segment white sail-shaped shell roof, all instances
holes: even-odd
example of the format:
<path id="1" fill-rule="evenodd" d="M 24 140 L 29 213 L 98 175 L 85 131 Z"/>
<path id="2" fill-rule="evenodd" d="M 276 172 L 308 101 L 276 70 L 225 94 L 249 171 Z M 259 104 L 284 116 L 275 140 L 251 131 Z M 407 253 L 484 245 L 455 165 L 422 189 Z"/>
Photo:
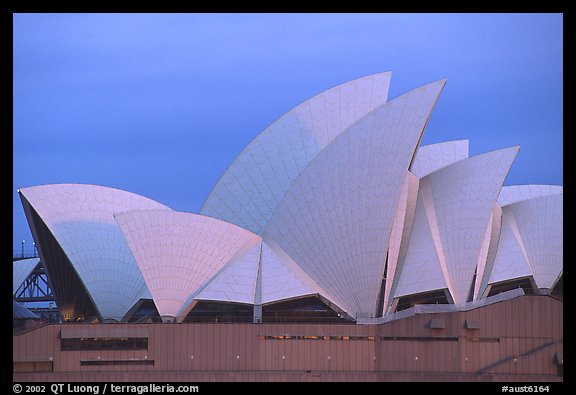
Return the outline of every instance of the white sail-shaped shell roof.
<path id="1" fill-rule="evenodd" d="M 314 281 L 331 294 L 351 316 L 375 314 L 377 296 L 380 291 L 392 222 L 407 171 L 435 103 L 445 83 L 442 79 L 409 92 L 376 109 L 354 124 L 320 152 L 292 184 L 275 211 L 264 233 L 264 241 L 271 239 L 283 249 Z"/>
<path id="2" fill-rule="evenodd" d="M 147 198 L 125 191 L 101 186 L 78 184 L 53 184 L 19 189 L 20 194 L 46 225 L 66 255 L 83 284 L 94 304 L 102 320 L 121 320 L 131 307 L 141 298 L 149 298 L 150 294 L 127 244 L 114 218 L 113 214 L 126 211 L 158 209 L 170 211 L 167 206 Z M 43 259 L 50 274 L 50 260 Z M 41 243 L 37 243 L 41 258 L 43 253 Z"/>
<path id="3" fill-rule="evenodd" d="M 218 181 L 204 203 L 200 213 L 233 223 L 259 234 L 263 232 L 277 206 L 293 182 L 316 155 L 356 121 L 387 102 L 391 73 L 385 72 L 353 80 L 323 92 L 302 103 L 278 119 L 256 137 L 237 157 Z"/>
<path id="4" fill-rule="evenodd" d="M 136 259 L 138 265 L 147 284 L 160 315 L 167 320 L 181 320 L 185 318 L 196 295 L 232 260 L 243 255 L 260 242 L 260 237 L 247 230 L 226 222 L 200 215 L 173 211 L 156 210 L 121 213 L 115 216 Z"/>
<path id="5" fill-rule="evenodd" d="M 468 158 L 469 154 L 469 140 L 457 140 L 427 145 L 419 147 L 411 167 L 410 171 L 420 179 L 440 169 L 460 160 Z"/>
<path id="6" fill-rule="evenodd" d="M 70 319 L 79 319 L 69 311 L 84 309 L 87 316 L 94 316 L 92 303 L 102 321 L 122 319 L 140 298 L 152 298 L 163 320 L 183 320 L 198 301 L 253 304 L 255 323 L 261 319 L 262 306 L 292 299 L 316 295 L 350 317 L 360 318 L 390 313 L 399 298 L 445 289 L 449 301 L 459 304 L 484 297 L 495 283 L 531 276 L 539 289 L 552 289 L 563 273 L 563 190 L 561 186 L 529 185 L 502 187 L 519 148 L 514 146 L 470 157 L 468 139 L 420 146 L 421 137 L 446 80 L 433 82 L 387 101 L 391 73 L 387 72 L 356 79 L 327 90 L 298 105 L 264 130 L 238 155 L 211 191 L 198 214 L 177 212 L 147 198 L 116 189 L 90 185 L 68 184 L 22 188 L 19 193 L 35 239 L 47 270 L 61 277 L 54 288 L 57 299 L 62 287 L 70 288 L 63 304 Z M 14 285 L 31 270 L 24 262 L 14 264 Z M 74 291 L 86 289 L 77 302 Z"/>
<path id="7" fill-rule="evenodd" d="M 563 187 L 551 185 L 519 185 L 502 188 L 498 201 L 502 206 L 502 230 L 493 269 L 491 273 L 490 283 L 495 283 L 506 280 L 525 276 L 532 275 L 538 288 L 551 289 L 563 273 Z"/>
<path id="8" fill-rule="evenodd" d="M 401 196 L 397 207 L 390 239 L 387 267 L 385 290 L 383 303 L 384 313 L 387 311 L 397 288 L 402 270 L 402 266 L 405 260 L 416 212 L 419 184 L 419 179 L 428 175 L 433 172 L 456 162 L 467 158 L 469 153 L 468 140 L 458 140 L 419 146 L 405 181 Z M 441 284 L 432 280 L 425 290 L 415 283 L 419 282 L 415 277 L 422 276 L 422 272 L 418 268 L 416 272 L 406 274 L 413 277 L 403 284 L 403 288 L 398 296 L 406 293 L 412 287 L 407 287 L 407 283 L 411 283 L 423 292 L 438 287 L 442 288 L 445 284 Z M 426 228 L 422 228 L 423 220 L 423 204 L 421 200 L 419 210 L 419 218 L 413 248 L 416 244 L 429 242 L 430 236 L 426 234 Z M 421 264 L 433 265 L 434 259 L 430 261 Z M 410 254 L 415 254 L 413 249 Z"/>
<path id="9" fill-rule="evenodd" d="M 516 185 L 503 187 L 499 195 L 497 202 L 502 207 L 515 203 L 527 200 L 540 197 L 563 194 L 563 186 L 551 185 L 529 184 L 530 185 Z"/>
<path id="10" fill-rule="evenodd" d="M 418 203 L 413 227 L 396 295 L 399 296 L 447 287 L 455 303 L 463 303 L 467 300 L 478 261 L 487 255 L 485 239 L 488 228 L 493 225 L 490 221 L 492 210 L 507 174 L 518 151 L 518 147 L 512 147 L 486 153 L 458 161 L 432 173 L 420 180 Z M 443 273 L 444 283 L 441 279 L 439 272 Z M 427 278 L 437 279 L 434 283 Z"/>
<path id="11" fill-rule="evenodd" d="M 255 304 L 256 290 L 262 243 L 258 241 L 243 254 L 235 258 L 230 262 L 218 273 L 213 278 L 195 297 L 195 300 L 203 300 Z"/>
<path id="12" fill-rule="evenodd" d="M 310 295 L 321 295 L 335 302 L 336 300 L 333 298 L 307 275 L 281 248 L 273 243 L 263 243 L 262 254 L 262 291 L 260 303 L 264 304 Z"/>

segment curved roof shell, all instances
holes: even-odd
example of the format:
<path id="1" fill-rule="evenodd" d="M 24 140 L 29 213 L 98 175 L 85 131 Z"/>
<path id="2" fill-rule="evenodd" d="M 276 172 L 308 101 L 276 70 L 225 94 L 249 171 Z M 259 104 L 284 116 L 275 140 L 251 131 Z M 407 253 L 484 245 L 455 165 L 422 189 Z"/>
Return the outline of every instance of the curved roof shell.
<path id="1" fill-rule="evenodd" d="M 530 184 L 528 185 L 520 185 L 506 186 L 502 188 L 497 201 L 499 205 L 503 207 L 514 203 L 539 197 L 554 195 L 563 194 L 563 187 L 555 185 Z"/>
<path id="2" fill-rule="evenodd" d="M 419 193 L 415 217 L 396 295 L 399 296 L 447 287 L 455 303 L 464 303 L 467 299 L 478 262 L 485 258 L 482 254 L 487 229 L 492 225 L 490 221 L 492 210 L 507 174 L 518 151 L 518 146 L 489 152 L 456 162 L 428 175 L 420 180 Z"/>
<path id="3" fill-rule="evenodd" d="M 276 245 L 272 247 L 267 243 L 260 242 L 249 249 L 248 252 L 237 258 L 224 268 L 222 272 L 218 273 L 194 299 L 199 300 L 210 300 L 261 305 L 303 296 L 320 294 L 330 299 L 329 295 L 310 279 L 307 274 Z"/>
<path id="4" fill-rule="evenodd" d="M 474 299 L 476 300 L 481 298 L 488 284 L 489 278 L 493 268 L 503 226 L 502 221 L 502 209 L 497 203 L 493 205 L 490 221 L 485 233 L 481 251 L 481 255 L 478 262 L 476 280 L 474 286 Z"/>
<path id="5" fill-rule="evenodd" d="M 509 279 L 532 275 L 538 288 L 551 289 L 562 274 L 563 270 L 563 187 L 547 185 L 522 185 L 502 188 L 500 201 L 503 205 L 502 210 L 502 230 L 493 269 L 490 278 L 490 284 Z"/>
<path id="6" fill-rule="evenodd" d="M 419 147 L 420 140 L 446 80 L 435 81 L 388 101 L 389 72 L 364 77 L 336 86 L 300 104 L 265 129 L 240 153 L 215 185 L 198 214 L 176 212 L 157 202 L 128 192 L 93 185 L 65 184 L 24 188 L 19 191 L 27 217 L 61 309 L 92 303 L 102 320 L 120 320 L 139 299 L 151 297 L 164 320 L 182 320 L 198 300 L 262 305 L 317 294 L 353 317 L 377 316 L 389 310 L 395 298 L 446 288 L 455 304 L 482 297 L 490 283 L 531 275 L 539 288 L 551 289 L 562 274 L 563 187 L 544 185 L 502 186 L 518 150 L 518 146 L 469 157 L 468 140 L 451 141 Z M 15 264 L 14 285 L 27 269 Z M 81 290 L 86 294 L 77 302 L 75 292 Z"/>
<path id="7" fill-rule="evenodd" d="M 458 161 L 468 158 L 469 154 L 469 140 L 457 140 L 427 145 L 418 147 L 414 160 L 411 166 L 410 171 L 420 179 L 440 169 Z"/>
<path id="8" fill-rule="evenodd" d="M 334 302 L 337 300 L 310 278 L 308 274 L 277 245 L 270 241 L 262 244 L 262 289 L 260 299 L 260 304 L 266 304 L 298 297 L 310 295 L 321 295 Z"/>
<path id="9" fill-rule="evenodd" d="M 231 222 L 261 235 L 277 206 L 296 178 L 319 152 L 359 119 L 387 102 L 391 73 L 386 72 L 368 76 L 350 81 L 323 92 L 302 103 L 278 119 L 258 135 L 237 157 L 221 177 L 207 198 L 201 209 L 201 214 Z"/>
<path id="10" fill-rule="evenodd" d="M 328 294 L 310 279 L 308 275 L 277 246 L 263 243 L 261 237 L 245 229 L 218 219 L 195 214 L 171 211 L 137 211 L 117 214 L 116 219 L 126 238 L 151 293 L 159 313 L 166 320 L 183 320 L 193 306 L 195 301 L 206 300 L 260 305 L 301 296 L 318 294 L 330 298 Z"/>
<path id="11" fill-rule="evenodd" d="M 456 162 L 467 158 L 469 153 L 468 140 L 460 140 L 439 143 L 418 147 L 409 172 L 407 174 L 395 215 L 390 238 L 386 274 L 386 279 L 383 302 L 383 313 L 387 312 L 397 288 L 402 266 L 406 258 L 407 249 L 410 238 L 416 212 L 419 184 L 419 179 L 431 173 Z M 423 208 L 419 207 L 419 217 L 423 214 Z M 407 282 L 413 282 L 418 280 L 412 279 Z M 421 233 L 417 238 L 425 236 Z M 419 228 L 417 232 L 423 232 Z M 418 276 L 418 272 L 413 274 Z"/>
<path id="12" fill-rule="evenodd" d="M 507 212 L 502 215 L 501 223 L 502 224 L 499 236 L 499 241 L 494 263 L 490 275 L 489 283 L 491 284 L 503 281 L 533 275 L 529 264 L 526 250 L 523 244 L 517 224 L 512 213 Z"/>
<path id="13" fill-rule="evenodd" d="M 286 252 L 316 283 L 332 295 L 337 303 L 350 315 L 375 315 L 377 306 L 377 296 L 380 291 L 392 222 L 406 173 L 435 103 L 446 81 L 440 80 L 411 91 L 377 108 L 351 126 L 316 156 L 295 180 L 280 202 L 264 232 L 264 241 L 272 240 Z"/>
<path id="14" fill-rule="evenodd" d="M 121 231 L 115 221 L 113 215 L 119 212 L 138 210 L 160 209 L 171 211 L 168 207 L 152 200 L 126 191 L 101 186 L 78 184 L 56 184 L 24 188 L 19 190 L 28 219 L 37 240 L 38 236 L 32 212 L 36 213 L 47 227 L 68 259 L 90 297 L 102 320 L 121 320 L 135 302 L 150 295 Z M 50 247 L 36 240 L 40 256 L 46 264 L 46 269 L 54 281 L 59 269 L 51 259 L 44 259 L 43 255 Z M 59 289 L 55 289 L 57 300 Z"/>
<path id="15" fill-rule="evenodd" d="M 249 304 L 255 304 L 256 290 L 262 245 L 259 241 L 252 246 L 243 254 L 235 258 L 213 277 L 205 287 L 195 296 L 194 300 L 203 300 L 229 302 Z"/>
<path id="16" fill-rule="evenodd" d="M 153 298 L 159 313 L 166 320 L 183 320 L 192 306 L 194 299 L 210 281 L 235 260 L 248 252 L 262 241 L 260 237 L 249 231 L 232 224 L 213 218 L 195 214 L 162 210 L 128 212 L 115 215 L 116 219 L 126 238 Z M 257 255 L 250 254 L 243 259 L 257 259 Z"/>

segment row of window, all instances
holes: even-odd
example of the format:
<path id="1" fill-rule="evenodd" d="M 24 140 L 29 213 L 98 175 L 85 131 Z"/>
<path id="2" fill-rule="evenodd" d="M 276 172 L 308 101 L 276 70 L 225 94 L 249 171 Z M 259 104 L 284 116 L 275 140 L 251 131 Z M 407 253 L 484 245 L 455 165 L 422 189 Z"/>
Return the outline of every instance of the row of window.
<path id="1" fill-rule="evenodd" d="M 81 366 L 144 366 L 154 366 L 154 360 L 81 360 L 80 363 Z"/>
<path id="2" fill-rule="evenodd" d="M 257 337 L 260 339 L 271 340 L 285 339 L 296 340 L 375 340 L 375 336 L 325 336 L 303 335 L 262 335 Z"/>
<path id="3" fill-rule="evenodd" d="M 148 338 L 67 338 L 65 339 L 61 339 L 61 350 L 64 351 L 87 350 L 148 350 Z"/>
<path id="4" fill-rule="evenodd" d="M 500 342 L 500 338 L 485 338 L 471 337 L 467 337 L 466 339 L 467 341 L 478 342 L 494 342 L 498 343 Z"/>
<path id="5" fill-rule="evenodd" d="M 458 341 L 458 337 L 452 336 L 448 337 L 444 336 L 426 337 L 381 336 L 326 336 L 304 335 L 262 335 L 257 338 L 264 340 L 346 340 L 344 341 L 354 340 L 374 341 L 376 340 L 393 341 Z"/>
<path id="6" fill-rule="evenodd" d="M 53 361 L 31 361 L 29 362 L 13 362 L 13 372 L 53 372 Z"/>
<path id="7" fill-rule="evenodd" d="M 148 350 L 148 338 L 69 338 L 61 340 L 61 351 L 90 350 Z M 377 340 L 384 341 L 458 341 L 458 337 L 454 336 L 415 337 L 407 336 L 333 336 L 308 335 L 261 335 L 257 337 L 262 340 L 331 340 L 348 341 L 352 340 L 369 341 L 373 341 Z M 489 338 L 467 337 L 465 340 L 475 342 L 499 342 L 500 338 Z"/>

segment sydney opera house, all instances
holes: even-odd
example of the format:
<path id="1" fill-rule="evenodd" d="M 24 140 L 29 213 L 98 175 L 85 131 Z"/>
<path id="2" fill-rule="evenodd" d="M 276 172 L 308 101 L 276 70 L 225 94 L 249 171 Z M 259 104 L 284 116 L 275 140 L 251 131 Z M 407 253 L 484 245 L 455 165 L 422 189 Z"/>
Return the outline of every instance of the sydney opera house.
<path id="1" fill-rule="evenodd" d="M 32 262 L 14 261 L 14 291 L 38 263 L 44 267 L 57 302 L 60 320 L 13 334 L 14 381 L 182 381 L 349 381 L 465 380 L 476 381 L 561 381 L 563 373 L 563 187 L 551 185 L 503 185 L 520 147 L 508 147 L 470 157 L 467 139 L 422 146 L 421 139 L 446 80 L 435 81 L 389 100 L 390 72 L 360 78 L 329 89 L 296 106 L 260 133 L 233 161 L 214 186 L 198 213 L 178 212 L 159 202 L 129 192 L 97 185 L 61 184 L 24 187 L 18 191 L 40 258 Z"/>

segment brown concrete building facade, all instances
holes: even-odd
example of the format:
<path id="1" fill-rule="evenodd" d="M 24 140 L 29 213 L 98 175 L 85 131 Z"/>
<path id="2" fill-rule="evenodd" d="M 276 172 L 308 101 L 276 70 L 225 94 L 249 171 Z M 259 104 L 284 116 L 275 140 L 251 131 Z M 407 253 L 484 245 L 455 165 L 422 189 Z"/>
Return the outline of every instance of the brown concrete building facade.
<path id="1" fill-rule="evenodd" d="M 120 324 L 52 324 L 13 336 L 13 380 L 18 382 L 37 381 L 335 381 L 562 381 L 563 355 L 563 301 L 552 296 L 526 295 L 463 312 L 420 314 L 378 325 L 328 324 L 170 323 Z"/>

